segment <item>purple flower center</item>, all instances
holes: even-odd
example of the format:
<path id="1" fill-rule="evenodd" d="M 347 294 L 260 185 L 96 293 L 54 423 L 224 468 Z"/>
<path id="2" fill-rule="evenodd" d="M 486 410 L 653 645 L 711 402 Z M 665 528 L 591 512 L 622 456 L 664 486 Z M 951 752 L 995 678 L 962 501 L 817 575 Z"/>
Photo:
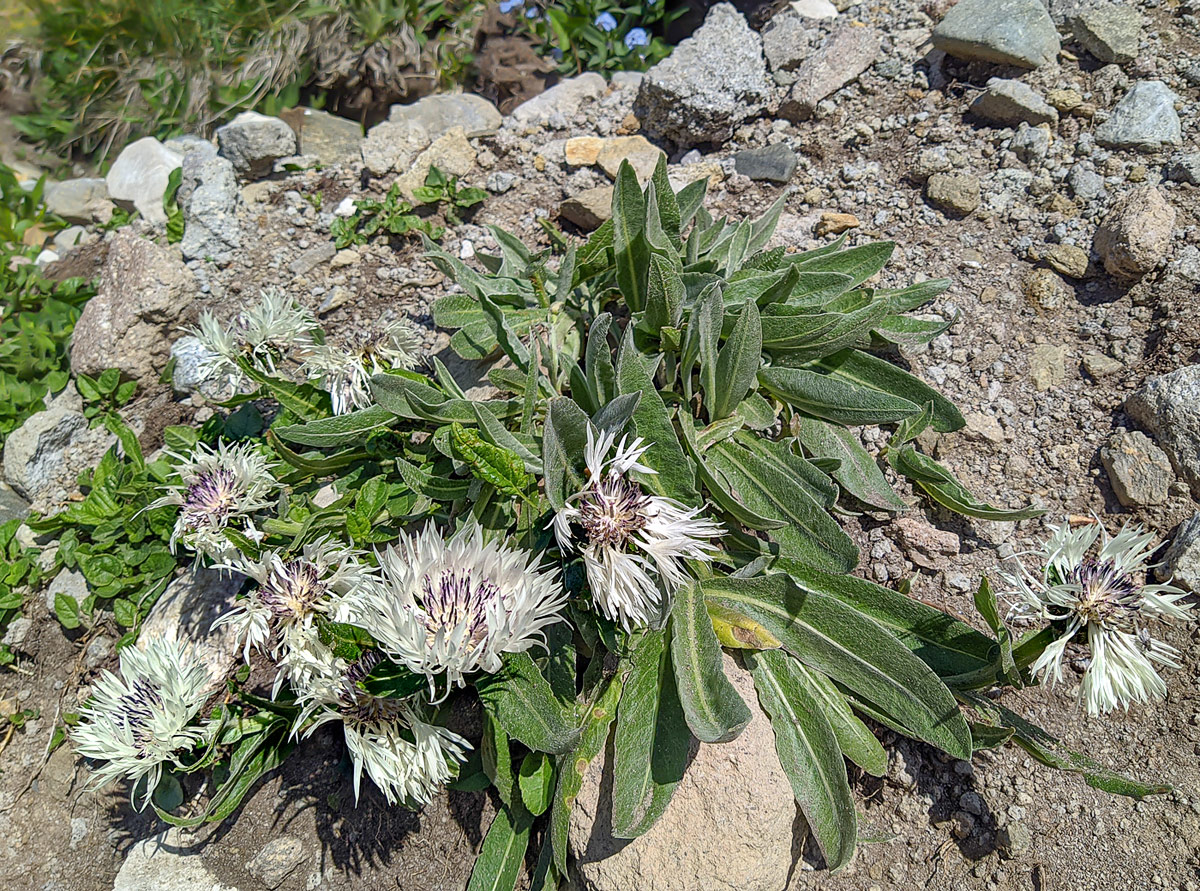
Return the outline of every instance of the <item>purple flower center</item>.
<path id="1" fill-rule="evenodd" d="M 161 696 L 156 688 L 144 678 L 137 678 L 132 684 L 129 693 L 119 699 L 119 710 L 123 723 L 130 731 L 139 759 L 154 757 L 151 748 L 156 741 L 151 725 L 155 714 L 162 712 L 164 705 Z"/>
<path id="2" fill-rule="evenodd" d="M 231 470 L 221 469 L 203 473 L 189 485 L 184 496 L 182 508 L 182 515 L 185 525 L 191 529 L 197 529 L 203 526 L 220 527 L 224 525 L 228 517 L 236 506 L 240 492 L 235 475 Z"/>
<path id="3" fill-rule="evenodd" d="M 1111 561 L 1088 557 L 1073 571 L 1071 580 L 1079 586 L 1078 599 L 1078 613 L 1089 621 L 1100 623 L 1121 622 L 1130 618 L 1139 610 L 1141 602 L 1139 587 L 1129 575 L 1123 572 Z"/>
<path id="4" fill-rule="evenodd" d="M 473 580 L 470 571 L 459 572 L 450 570 L 442 573 L 434 584 L 427 575 L 423 581 L 424 594 L 421 601 L 424 611 L 423 621 L 431 638 L 440 631 L 452 629 L 465 622 L 468 641 L 476 644 L 487 636 L 487 606 L 500 597 L 500 590 L 491 580 L 484 579 L 477 582 Z"/>
<path id="5" fill-rule="evenodd" d="M 276 618 L 300 619 L 310 614 L 329 592 L 321 577 L 318 568 L 307 560 L 292 560 L 273 570 L 260 592 L 261 600 L 272 612 Z"/>
<path id="6" fill-rule="evenodd" d="M 599 547 L 616 548 L 623 547 L 630 537 L 646 525 L 646 511 L 650 500 L 635 483 L 618 474 L 610 474 L 603 479 L 594 482 L 583 494 L 579 501 L 580 522 L 591 544 Z"/>

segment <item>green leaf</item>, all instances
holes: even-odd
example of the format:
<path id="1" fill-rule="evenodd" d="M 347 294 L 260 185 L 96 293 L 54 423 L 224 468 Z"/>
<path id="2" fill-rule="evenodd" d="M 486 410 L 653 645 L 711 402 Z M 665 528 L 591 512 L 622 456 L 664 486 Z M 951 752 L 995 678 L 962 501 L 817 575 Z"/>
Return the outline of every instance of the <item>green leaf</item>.
<path id="1" fill-rule="evenodd" d="M 574 711 L 556 698 L 553 691 L 528 653 L 507 653 L 502 657 L 504 664 L 501 670 L 493 674 L 482 674 L 475 679 L 474 684 L 483 703 L 510 735 L 532 749 L 557 754 L 569 751 L 579 739 L 580 731 Z"/>
<path id="2" fill-rule="evenodd" d="M 793 660 L 791 664 L 799 681 L 807 685 L 810 693 L 829 722 L 843 755 L 872 776 L 881 777 L 886 773 L 888 759 L 886 751 L 872 732 L 854 712 L 845 697 L 833 682 L 823 675 Z"/>
<path id="3" fill-rule="evenodd" d="M 1054 768 L 1081 774 L 1088 785 L 1106 792 L 1140 799 L 1148 796 L 1170 792 L 1173 787 L 1160 783 L 1144 783 L 1103 767 L 1091 758 L 1063 747 L 1061 741 L 1041 728 L 1001 705 L 980 695 L 967 693 L 962 696 L 983 718 L 988 726 L 1012 731 L 1014 741 L 1040 762 Z"/>
<path id="4" fill-rule="evenodd" d="M 530 836 L 532 821 L 525 815 L 515 817 L 508 807 L 500 807 L 485 837 L 466 891 L 513 891 L 520 876 Z"/>
<path id="5" fill-rule="evenodd" d="M 566 874 L 570 816 L 590 763 L 603 748 L 608 735 L 609 727 L 615 717 L 623 687 L 618 678 L 610 678 L 596 700 L 587 711 L 579 741 L 574 750 L 559 759 L 558 778 L 550 820 L 549 838 L 553 849 L 554 863 L 560 874 Z"/>
<path id="6" fill-rule="evenodd" d="M 933 404 L 932 421 L 934 429 L 940 432 L 952 432 L 965 426 L 965 420 L 954 404 L 921 380 L 885 360 L 852 348 L 824 358 L 818 363 L 835 377 L 905 399 L 919 406 L 929 403 Z"/>
<path id="7" fill-rule="evenodd" d="M 132 627 L 137 623 L 138 613 L 137 607 L 130 601 L 124 598 L 118 598 L 112 602 L 112 608 L 115 621 L 120 625 L 124 627 Z"/>
<path id="8" fill-rule="evenodd" d="M 636 327 L 657 337 L 662 328 L 678 326 L 682 318 L 684 295 L 684 286 L 678 271 L 670 262 L 660 255 L 656 253 L 650 255 L 647 289 L 647 300 L 644 315 Z"/>
<path id="9" fill-rule="evenodd" d="M 587 380 L 594 393 L 596 407 L 606 404 L 617 395 L 616 373 L 608 340 L 608 336 L 612 323 L 612 316 L 608 313 L 601 313 L 592 322 L 589 330 L 585 354 L 585 372 Z"/>
<path id="10" fill-rule="evenodd" d="M 987 669 L 994 665 L 995 642 L 966 624 L 941 611 L 888 588 L 852 576 L 826 574 L 793 560 L 779 559 L 772 566 L 788 573 L 800 588 L 836 598 L 881 624 L 941 677 L 949 677 Z"/>
<path id="11" fill-rule="evenodd" d="M 899 448 L 888 449 L 887 460 L 896 471 L 909 478 L 936 502 L 955 512 L 978 519 L 1014 522 L 1045 515 L 1045 509 L 1034 506 L 1018 509 L 999 508 L 979 500 L 971 493 L 941 464 L 917 451 L 908 444 Z"/>
<path id="12" fill-rule="evenodd" d="M 544 752 L 530 752 L 524 757 L 519 773 L 519 785 L 523 805 L 535 816 L 539 816 L 547 811 L 551 805 L 554 791 L 554 768 L 552 759 Z"/>
<path id="13" fill-rule="evenodd" d="M 814 497 L 806 482 L 798 478 L 781 459 L 764 457 L 734 442 L 721 442 L 704 455 L 708 467 L 720 474 L 728 488 L 728 494 L 757 515 L 783 524 L 770 530 L 770 536 L 778 545 L 781 553 L 833 572 L 848 572 L 857 565 L 859 549 Z M 709 489 L 720 504 L 726 496 L 718 489 Z"/>
<path id="14" fill-rule="evenodd" d="M 700 590 L 693 582 L 687 581 L 677 589 L 671 617 L 671 654 L 679 695 L 688 726 L 699 741 L 711 743 L 729 741 L 737 736 L 751 720 L 751 713 L 724 673 L 722 652 Z"/>
<path id="15" fill-rule="evenodd" d="M 758 371 L 758 380 L 771 394 L 810 415 L 845 425 L 876 424 L 893 422 L 920 413 L 922 407 L 908 400 L 822 374 L 798 368 L 770 367 Z"/>
<path id="16" fill-rule="evenodd" d="M 881 625 L 851 607 L 821 593 L 803 590 L 787 575 L 775 574 L 754 579 L 712 578 L 703 583 L 705 598 L 760 622 L 800 661 L 851 689 L 896 719 L 908 734 L 925 741 L 960 759 L 971 757 L 970 731 L 951 693 L 927 665 L 906 648 Z"/>
<path id="17" fill-rule="evenodd" d="M 468 467 L 473 475 L 495 487 L 498 493 L 515 497 L 524 497 L 532 479 L 526 474 L 524 462 L 519 455 L 483 440 L 476 431 L 465 428 L 457 422 L 451 425 L 450 437 L 454 452 Z"/>
<path id="18" fill-rule="evenodd" d="M 707 602 L 706 606 L 714 631 L 721 646 L 728 648 L 762 650 L 782 647 L 782 642 L 772 634 L 760 623 L 715 603 Z"/>
<path id="19" fill-rule="evenodd" d="M 814 256 L 816 252 L 799 255 L 793 262 L 805 272 L 835 272 L 850 276 L 849 288 L 855 287 L 873 276 L 885 267 L 895 249 L 894 242 L 873 242 L 838 252 Z"/>
<path id="20" fill-rule="evenodd" d="M 55 594 L 54 603 L 55 614 L 63 627 L 68 630 L 73 630 L 80 627 L 81 622 L 79 605 L 74 597 L 62 592 Z"/>
<path id="21" fill-rule="evenodd" d="M 451 479 L 445 476 L 433 474 L 428 469 L 420 468 L 397 456 L 395 460 L 396 467 L 404 481 L 413 491 L 440 502 L 455 502 L 469 497 L 472 480 Z"/>
<path id="22" fill-rule="evenodd" d="M 1011 633 L 1001 618 L 995 596 L 991 590 L 988 579 L 984 575 L 974 596 L 975 606 L 997 638 L 999 644 L 998 675 L 1011 685 L 1018 688 L 1024 685 L 1014 659 Z"/>
<path id="23" fill-rule="evenodd" d="M 311 420 L 330 415 L 328 394 L 309 384 L 298 384 L 268 375 L 260 371 L 244 358 L 238 358 L 238 365 L 246 376 L 266 390 L 279 404 L 301 419 Z"/>
<path id="24" fill-rule="evenodd" d="M 710 410 L 710 420 L 714 421 L 729 417 L 754 386 L 761 361 L 762 343 L 762 329 L 758 309 L 753 301 L 748 300 L 743 306 L 729 338 L 717 354 L 715 375 L 716 393 L 705 393 Z"/>
<path id="25" fill-rule="evenodd" d="M 646 274 L 649 267 L 649 250 L 644 236 L 646 212 L 643 194 L 632 167 L 628 161 L 622 161 L 615 183 L 612 209 L 613 241 L 617 284 L 627 304 L 633 312 L 642 312 L 646 303 Z"/>
<path id="26" fill-rule="evenodd" d="M 583 461 L 586 446 L 589 421 L 587 414 L 569 398 L 561 397 L 549 401 L 545 423 L 543 445 L 543 464 L 546 496 L 553 508 L 558 511 L 563 507 L 568 496 L 583 489 L 587 483 Z"/>
<path id="27" fill-rule="evenodd" d="M 612 832 L 616 838 L 635 838 L 649 830 L 664 812 L 678 783 L 682 778 L 687 765 L 691 738 L 679 698 L 667 650 L 667 635 L 663 630 L 644 633 L 632 656 L 633 664 L 625 680 L 625 687 L 618 710 L 614 747 Z"/>
<path id="28" fill-rule="evenodd" d="M 837 459 L 841 465 L 831 473 L 844 489 L 864 504 L 892 512 L 904 512 L 909 506 L 897 496 L 873 457 L 862 446 L 855 435 L 844 427 L 808 417 L 799 417 L 798 437 L 805 450 L 814 458 Z"/>
<path id="29" fill-rule="evenodd" d="M 831 726 L 795 660 L 780 649 L 746 654 L 745 659 L 752 672 L 762 706 L 771 718 L 777 753 L 792 786 L 795 797 L 831 870 L 835 871 L 848 863 L 855 849 L 857 834 L 857 818 L 841 752 Z"/>

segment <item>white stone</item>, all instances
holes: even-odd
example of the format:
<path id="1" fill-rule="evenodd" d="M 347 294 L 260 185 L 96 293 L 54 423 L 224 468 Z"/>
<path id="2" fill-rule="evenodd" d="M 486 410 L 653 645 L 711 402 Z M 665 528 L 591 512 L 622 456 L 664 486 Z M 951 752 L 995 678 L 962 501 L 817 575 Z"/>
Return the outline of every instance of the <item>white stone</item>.
<path id="1" fill-rule="evenodd" d="M 106 177 L 108 192 L 113 201 L 128 209 L 136 209 L 147 222 L 157 225 L 166 224 L 163 199 L 171 173 L 182 165 L 182 155 L 167 148 L 154 137 L 145 137 L 127 146 L 120 154 Z"/>
<path id="2" fill-rule="evenodd" d="M 822 20 L 837 18 L 839 9 L 829 0 L 793 0 L 790 7 L 798 14 L 806 18 Z"/>

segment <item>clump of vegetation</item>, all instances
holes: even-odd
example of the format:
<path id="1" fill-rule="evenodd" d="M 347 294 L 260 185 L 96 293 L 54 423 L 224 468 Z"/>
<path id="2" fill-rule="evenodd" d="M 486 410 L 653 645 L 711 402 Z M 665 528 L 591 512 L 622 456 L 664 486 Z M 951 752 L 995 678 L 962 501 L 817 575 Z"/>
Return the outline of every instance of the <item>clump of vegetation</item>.
<path id="1" fill-rule="evenodd" d="M 703 209 L 705 179 L 675 193 L 663 161 L 643 191 L 627 163 L 616 177 L 612 217 L 585 244 L 541 252 L 494 228 L 501 251 L 474 268 L 427 242 L 428 257 L 463 289 L 438 300 L 433 313 L 461 358 L 488 360 L 496 398 L 473 401 L 440 361 L 416 372 L 395 333 L 346 347 L 351 376 L 305 370 L 312 352 L 327 345 L 308 316 L 269 293 L 228 332 L 208 332 L 219 366 L 261 388 L 225 405 L 238 411 L 172 446 L 171 464 L 152 469 L 118 426 L 126 459 L 109 452 L 87 498 L 132 478 L 131 518 L 114 492 L 34 528 L 77 538 L 64 555 L 95 575 L 93 595 L 117 598 L 135 624 L 141 606 L 128 581 L 147 559 L 126 533 L 141 517 L 155 553 L 167 547 L 247 576 L 246 590 L 220 622 L 235 629 L 247 664 L 274 666 L 272 691 L 250 685 L 248 665 L 218 691 L 186 650 L 161 641 L 123 650 L 120 673 L 98 689 L 72 733 L 78 751 L 95 761 L 97 782 L 125 779 L 135 802 L 182 826 L 225 819 L 258 779 L 318 728 L 330 724 L 344 736 L 358 794 L 364 774 L 393 805 L 422 806 L 443 786 L 494 790 L 500 809 L 483 843 L 471 887 L 513 889 L 525 862 L 536 863 L 531 887 L 553 888 L 566 871 L 569 816 L 590 762 L 611 745 L 611 814 L 602 818 L 619 838 L 637 838 L 657 822 L 689 765 L 690 739 L 721 745 L 741 733 L 752 714 L 722 669 L 727 655 L 749 672 L 774 730 L 779 759 L 830 869 L 847 864 L 859 839 L 846 761 L 878 777 L 888 760 L 868 719 L 960 758 L 1010 742 L 1098 787 L 1138 797 L 1165 790 L 1112 774 L 994 702 L 987 692 L 1052 680 L 1067 640 L 1092 632 L 1121 646 L 1149 631 L 1117 617 L 1138 597 L 1147 621 L 1183 613 L 1178 591 L 1135 583 L 1149 540 L 1133 531 L 1103 542 L 1096 559 L 1083 558 L 1096 534 L 1060 535 L 1078 559 L 1026 578 L 1028 616 L 1044 626 L 1018 637 L 1005 625 L 986 579 L 975 597 L 987 634 L 899 592 L 851 575 L 861 555 L 834 517 L 838 512 L 907 510 L 893 479 L 954 512 L 997 522 L 1033 518 L 1040 509 L 987 504 L 916 445 L 923 430 L 954 431 L 965 423 L 952 402 L 884 357 L 897 344 L 925 344 L 948 326 L 911 315 L 948 287 L 944 280 L 885 290 L 865 284 L 886 266 L 894 245 L 834 243 L 803 254 L 768 247 L 783 200 L 756 221 L 715 220 Z M 1147 660 L 1132 676 L 1125 664 L 1096 667 L 1100 709 L 1159 698 Z M 466 740 L 443 722 L 454 696 L 469 685 L 482 711 L 482 737 Z M 251 399 L 277 401 L 275 417 L 233 432 L 233 421 Z M 866 424 L 892 428 L 887 446 L 872 455 L 853 429 Z M 123 734 L 154 741 L 136 753 L 112 741 Z M 1104 627 L 1093 617 L 1098 597 L 1110 600 Z M 152 502 L 145 473 L 162 483 Z M 352 384 L 355 398 L 329 398 Z"/>
<path id="2" fill-rule="evenodd" d="M 130 0 L 33 0 L 37 18 L 32 80 L 37 109 L 14 121 L 27 136 L 54 149 L 101 157 L 136 138 L 150 134 L 161 138 L 184 132 L 204 133 L 237 111 L 254 108 L 270 114 L 298 103 L 308 93 L 318 105 L 326 94 L 354 110 L 366 102 L 385 104 L 419 95 L 460 76 L 470 57 L 471 36 L 484 4 L 478 0 L 354 0 L 330 5 L 311 0 L 265 0 L 254 4 L 235 0 L 155 0 L 149 4 Z"/>
<path id="3" fill-rule="evenodd" d="M 429 171 L 423 185 L 414 190 L 413 196 L 424 213 L 418 213 L 416 207 L 402 197 L 399 183 L 393 183 L 383 200 L 368 198 L 355 200 L 356 211 L 348 217 L 335 219 L 330 227 L 338 250 L 351 245 L 365 245 L 371 237 L 381 232 L 397 236 L 422 234 L 434 240 L 440 240 L 445 229 L 435 224 L 427 215 L 440 208 L 447 222 L 454 226 L 461 222 L 462 214 L 487 198 L 483 190 L 474 187 L 460 188 L 457 177 L 449 177 L 434 165 Z"/>
<path id="4" fill-rule="evenodd" d="M 625 70 L 643 71 L 670 55 L 672 48 L 664 39 L 667 26 L 687 12 L 688 4 L 667 2 L 663 0 L 640 0 L 636 2 L 615 2 L 611 0 L 552 0 L 548 3 L 529 0 L 504 0 L 500 5 L 501 10 L 517 15 L 520 28 L 534 36 L 541 44 L 541 54 L 554 58 L 561 73 L 574 75 L 587 70 L 605 72 Z"/>
<path id="5" fill-rule="evenodd" d="M 11 169 L 0 164 L 0 443 L 30 415 L 42 409 L 46 395 L 60 391 L 69 382 L 68 344 L 83 305 L 94 293 L 92 285 L 79 278 L 53 282 L 46 279 L 33 261 L 40 249 L 24 243 L 29 233 L 40 230 L 51 231 L 64 225 L 63 221 L 47 216 L 42 199 L 43 179 L 31 189 L 24 189 Z"/>

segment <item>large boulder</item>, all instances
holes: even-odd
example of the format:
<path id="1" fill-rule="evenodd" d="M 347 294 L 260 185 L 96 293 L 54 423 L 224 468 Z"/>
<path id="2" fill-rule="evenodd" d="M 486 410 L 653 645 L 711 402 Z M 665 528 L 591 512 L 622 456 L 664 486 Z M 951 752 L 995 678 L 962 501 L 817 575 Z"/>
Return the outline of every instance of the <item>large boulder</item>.
<path id="1" fill-rule="evenodd" d="M 594 72 L 586 72 L 578 76 L 561 81 L 556 85 L 516 107 L 511 113 L 511 117 L 517 124 L 530 127 L 546 124 L 561 117 L 564 127 L 566 119 L 576 114 L 585 102 L 596 100 L 606 92 L 607 84 L 602 76 Z"/>
<path id="2" fill-rule="evenodd" d="M 1116 201 L 1094 236 L 1093 246 L 1104 262 L 1106 271 L 1121 279 L 1136 279 L 1154 270 L 1166 257 L 1171 247 L 1171 237 L 1177 217 L 1176 212 L 1156 186 L 1144 185 L 1132 189 Z"/>
<path id="3" fill-rule="evenodd" d="M 248 180 L 256 179 L 271 174 L 276 160 L 296 155 L 297 141 L 294 131 L 283 120 L 251 111 L 245 111 L 236 116 L 231 122 L 217 129 L 216 134 L 221 155 L 230 160 L 239 177 Z"/>
<path id="4" fill-rule="evenodd" d="M 710 10 L 703 25 L 690 37 L 682 41 L 670 56 L 649 70 L 642 81 L 634 108 L 645 132 L 682 148 L 707 143 L 722 144 L 730 138 L 735 127 L 764 110 L 769 96 L 768 75 L 760 36 L 750 28 L 743 16 L 730 3 L 720 3 Z"/>
<path id="5" fill-rule="evenodd" d="M 360 160 L 360 147 L 363 137 L 363 128 L 359 122 L 318 110 L 300 107 L 280 115 L 292 127 L 297 136 L 299 154 L 317 159 L 322 165 L 348 164 Z"/>
<path id="6" fill-rule="evenodd" d="M 180 246 L 184 259 L 212 260 L 220 263 L 229 263 L 241 245 L 241 236 L 237 213 L 238 188 L 233 162 L 206 151 L 193 151 L 185 155 L 181 187 L 181 203 L 185 218 L 185 230 Z"/>
<path id="7" fill-rule="evenodd" d="M 172 336 L 186 318 L 196 290 L 195 278 L 173 251 L 127 232 L 117 232 L 110 242 L 107 260 L 101 274 L 97 295 L 87 303 L 75 327 L 70 350 L 71 371 L 95 376 L 111 366 L 120 369 L 125 375 L 149 383 L 156 381 L 168 359 Z"/>
<path id="8" fill-rule="evenodd" d="M 725 672 L 752 712 L 752 721 L 736 739 L 726 744 L 699 745 L 693 740 L 695 755 L 664 814 L 647 833 L 633 841 L 611 836 L 611 782 L 603 779 L 612 766 L 611 757 L 594 759 L 587 773 L 570 819 L 569 847 L 574 859 L 571 878 L 577 891 L 779 891 L 786 887 L 794 862 L 797 828 L 803 827 L 788 779 L 778 760 L 771 721 L 759 705 L 751 675 L 725 654 Z"/>
<path id="9" fill-rule="evenodd" d="M 960 0 L 946 14 L 932 33 L 933 46 L 953 56 L 967 60 L 977 60 L 1030 68 L 1035 68 L 1054 62 L 1061 47 L 1059 36 L 1052 18 L 1042 0 Z"/>
<path id="10" fill-rule="evenodd" d="M 113 201 L 130 210 L 135 210 L 150 223 L 162 226 L 166 221 L 163 199 L 172 172 L 181 166 L 183 158 L 180 154 L 169 149 L 152 137 L 146 137 L 126 146 L 110 169 L 106 178 L 108 192 Z"/>
<path id="11" fill-rule="evenodd" d="M 44 192 L 44 198 L 47 210 L 74 224 L 86 225 L 94 222 L 105 223 L 112 217 L 113 207 L 105 178 L 78 178 L 57 182 L 47 183 Z"/>
<path id="12" fill-rule="evenodd" d="M 1200 497 L 1200 365 L 1191 365 L 1147 380 L 1143 386 L 1126 400 L 1125 409 L 1132 418 L 1154 435 L 1159 445 L 1167 454 L 1177 473 L 1189 483 L 1194 496 Z"/>

